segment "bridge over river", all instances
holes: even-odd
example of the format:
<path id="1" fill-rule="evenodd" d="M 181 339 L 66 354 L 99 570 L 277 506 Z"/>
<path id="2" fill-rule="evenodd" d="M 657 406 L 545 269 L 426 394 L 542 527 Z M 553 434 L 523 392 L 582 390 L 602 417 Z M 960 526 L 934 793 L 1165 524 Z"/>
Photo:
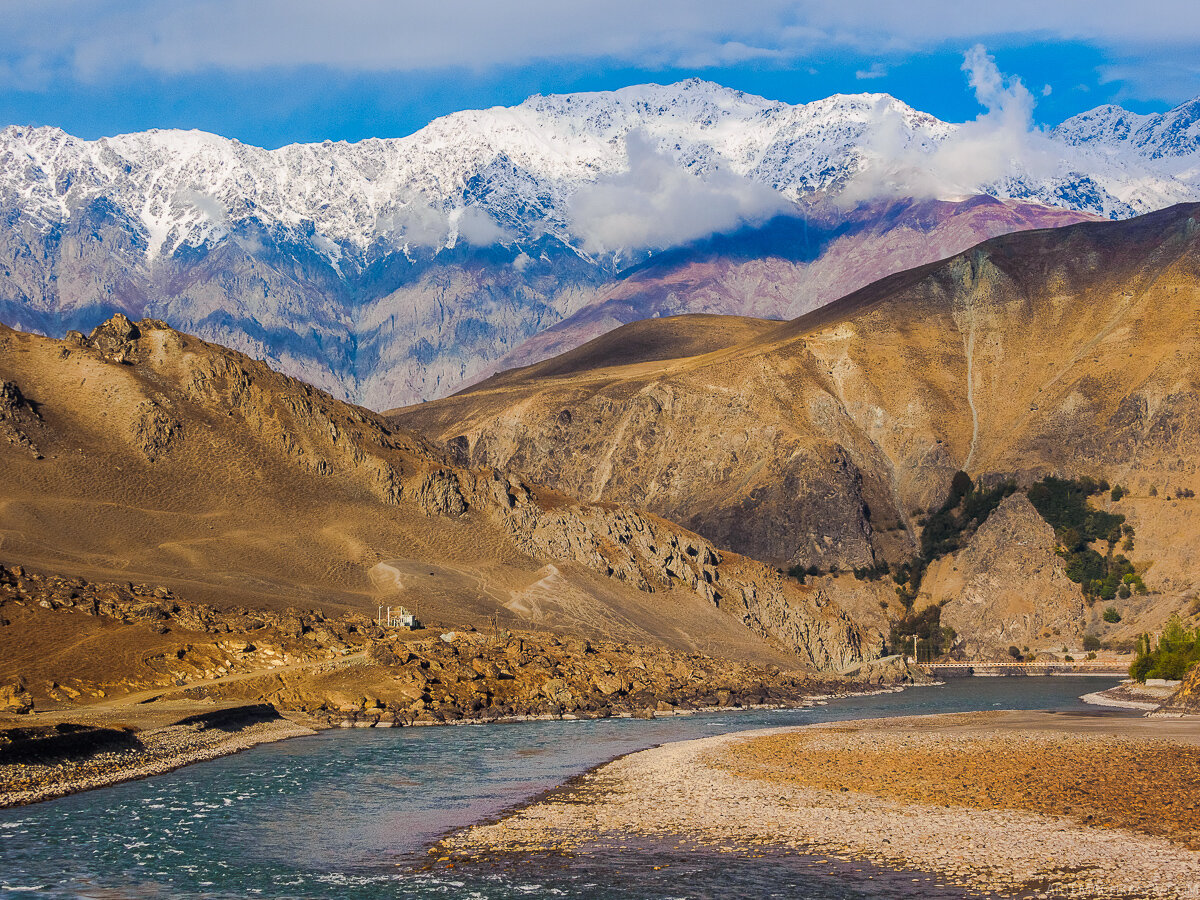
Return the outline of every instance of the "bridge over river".
<path id="1" fill-rule="evenodd" d="M 1128 675 L 1128 666 L 1120 663 L 1083 661 L 1073 662 L 1057 660 L 1020 662 L 1012 661 L 934 662 L 917 663 L 918 667 L 932 675 L 959 676 L 982 675 L 1049 675 L 1053 674 L 1098 675 Z"/>

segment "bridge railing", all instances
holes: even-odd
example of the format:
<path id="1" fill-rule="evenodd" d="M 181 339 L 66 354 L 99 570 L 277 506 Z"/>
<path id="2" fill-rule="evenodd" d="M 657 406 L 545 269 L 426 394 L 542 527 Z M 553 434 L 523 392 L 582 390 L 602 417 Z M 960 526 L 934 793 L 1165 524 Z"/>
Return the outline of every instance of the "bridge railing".
<path id="1" fill-rule="evenodd" d="M 1126 666 L 1120 663 L 1078 662 L 1063 661 L 1029 662 L 1013 662 L 994 661 L 960 662 L 931 662 L 917 663 L 926 670 L 947 669 L 955 670 L 1001 669 L 1005 670 L 1038 669 L 1050 669 L 1096 671 L 1123 673 L 1127 670 Z"/>

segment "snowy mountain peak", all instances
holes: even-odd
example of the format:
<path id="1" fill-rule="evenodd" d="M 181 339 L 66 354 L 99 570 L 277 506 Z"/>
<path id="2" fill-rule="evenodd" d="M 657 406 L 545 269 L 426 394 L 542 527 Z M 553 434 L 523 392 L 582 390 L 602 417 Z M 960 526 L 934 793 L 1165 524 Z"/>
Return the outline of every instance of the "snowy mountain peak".
<path id="1" fill-rule="evenodd" d="M 656 152 L 702 182 L 718 170 L 799 202 L 815 192 L 838 192 L 869 166 L 887 165 L 889 154 L 904 154 L 908 166 L 956 140 L 963 126 L 945 123 L 886 94 L 840 94 L 798 106 L 766 99 L 695 78 L 678 83 L 634 85 L 616 91 L 532 96 L 518 106 L 453 113 L 404 138 L 291 145 L 270 151 L 200 131 L 154 130 L 85 142 L 55 128 L 9 127 L 0 132 L 0 202 L 38 228 L 54 227 L 100 199 L 139 228 L 149 259 L 231 239 L 246 229 L 263 228 L 290 234 L 336 264 L 361 265 L 389 252 L 431 252 L 461 243 L 529 241 L 544 233 L 581 247 L 594 237 L 571 211 L 572 197 L 583 187 L 617 177 L 628 169 L 627 138 L 637 131 Z M 1052 132 L 1034 167 L 1017 158 L 979 182 L 945 181 L 940 197 L 981 191 L 1120 217 L 1197 196 L 1200 182 L 1194 160 L 1200 149 L 1199 99 L 1161 115 L 1141 116 L 1111 105 L 1071 118 Z"/>
<path id="2" fill-rule="evenodd" d="M 944 122 L 887 94 L 841 94 L 794 106 L 695 79 L 668 85 L 638 85 L 616 91 L 531 97 L 517 106 L 457 112 L 403 138 L 288 145 L 270 151 L 201 131 L 157 130 L 84 141 L 56 128 L 13 126 L 0 131 L 0 322 L 57 334 L 91 327 L 114 312 L 165 319 L 178 328 L 243 350 L 329 390 L 381 408 L 441 395 L 462 385 L 543 329 L 591 308 L 626 279 L 625 268 L 667 248 L 718 254 L 717 245 L 765 255 L 722 286 L 675 289 L 654 310 L 795 315 L 789 296 L 829 299 L 896 270 L 948 254 L 1004 230 L 1079 221 L 1077 210 L 1118 218 L 1200 196 L 1196 102 L 1153 117 L 1106 106 L 1073 118 L 1052 133 L 1014 132 L 1011 117 L 987 115 L 961 125 Z M 962 204 L 962 221 L 954 204 L 859 201 L 954 198 L 984 193 L 1021 204 Z M 787 220 L 802 207 L 804 222 Z"/>
<path id="3" fill-rule="evenodd" d="M 1192 157 L 1200 152 L 1200 96 L 1184 103 L 1165 113 L 1142 115 L 1130 112 L 1118 106 L 1105 105 L 1066 120 L 1053 131 L 1054 136 L 1070 146 L 1092 146 L 1109 155 L 1125 155 L 1157 160 Z"/>

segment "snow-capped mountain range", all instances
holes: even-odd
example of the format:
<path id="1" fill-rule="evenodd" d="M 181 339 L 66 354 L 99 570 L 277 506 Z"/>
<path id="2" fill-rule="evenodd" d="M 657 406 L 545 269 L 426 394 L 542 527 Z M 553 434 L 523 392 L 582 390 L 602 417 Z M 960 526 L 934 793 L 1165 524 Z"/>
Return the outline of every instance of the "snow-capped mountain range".
<path id="1" fill-rule="evenodd" d="M 997 131 L 996 142 L 1007 141 L 1003 165 L 961 165 L 991 124 L 950 125 L 884 94 L 841 95 L 793 106 L 694 80 L 672 85 L 642 85 L 613 92 L 533 97 L 516 107 L 455 113 L 405 138 L 297 145 L 270 151 L 201 132 L 152 131 L 85 142 L 54 128 L 9 127 L 0 132 L 0 207 L 8 227 L 0 240 L 0 319 L 49 332 L 88 325 L 115 308 L 152 316 L 257 354 L 338 393 L 379 406 L 444 394 L 525 338 L 575 312 L 624 266 L 670 246 L 836 201 L 919 192 L 949 200 L 980 193 L 1118 219 L 1200 196 L 1200 98 L 1162 115 L 1140 116 L 1110 105 L 1076 116 L 1048 133 Z M 685 228 L 634 229 L 622 244 L 621 215 L 668 220 L 675 205 L 687 210 Z"/>

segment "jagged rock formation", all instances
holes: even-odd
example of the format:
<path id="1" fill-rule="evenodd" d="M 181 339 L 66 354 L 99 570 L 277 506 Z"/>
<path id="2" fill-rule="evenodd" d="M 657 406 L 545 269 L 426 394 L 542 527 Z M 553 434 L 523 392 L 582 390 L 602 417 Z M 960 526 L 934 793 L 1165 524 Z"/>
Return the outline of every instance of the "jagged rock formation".
<path id="1" fill-rule="evenodd" d="M 516 625 L 535 613 L 564 631 L 698 649 L 728 642 L 731 653 L 774 660 L 795 652 L 803 664 L 836 669 L 872 652 L 853 623 L 835 604 L 816 604 L 802 588 L 782 584 L 773 569 L 727 553 L 671 523 L 627 510 L 588 506 L 498 469 L 460 467 L 408 432 L 236 353 L 172 330 L 160 321 L 117 316 L 86 337 L 76 334 L 62 342 L 0 329 L 0 377 L 37 402 L 43 460 L 5 453 L 5 559 L 117 578 L 120 571 L 186 586 L 189 595 L 221 607 L 375 609 L 377 598 L 420 603 L 425 617 L 452 625 L 499 616 Z M 403 556 L 410 568 L 382 587 L 372 579 L 385 560 Z M 406 587 L 425 567 L 445 573 L 426 590 Z M 649 537 L 621 543 L 618 526 Z M 554 590 L 542 587 L 553 567 Z"/>
<path id="2" fill-rule="evenodd" d="M 842 670 L 867 657 L 877 655 L 882 648 L 865 640 L 852 620 L 821 594 L 805 592 L 804 601 L 808 613 L 802 621 L 790 613 L 790 605 L 800 592 L 776 572 L 749 560 L 731 558 L 723 567 L 723 556 L 711 543 L 660 519 L 633 512 L 589 505 L 585 510 L 553 510 L 539 515 L 518 539 L 534 555 L 572 560 L 648 591 L 680 584 L 735 615 L 758 634 L 775 637 L 789 647 L 803 648 L 810 662 L 821 669 Z"/>
<path id="3" fill-rule="evenodd" d="M 158 131 L 85 141 L 51 128 L 10 127 L 0 132 L 0 206 L 8 226 L 0 236 L 0 322 L 59 335 L 69 328 L 85 330 L 114 312 L 153 317 L 256 356 L 338 395 L 381 408 L 446 394 L 480 374 L 537 333 L 589 305 L 583 339 L 626 301 L 649 311 L 703 311 L 780 316 L 799 314 L 794 299 L 776 309 L 767 283 L 784 278 L 800 293 L 831 297 L 885 274 L 956 252 L 986 235 L 1063 222 L 1062 210 L 1120 218 L 1196 197 L 1196 102 L 1149 119 L 1106 107 L 1064 123 L 1042 142 L 1036 166 L 1020 159 L 981 183 L 945 185 L 943 199 L 973 192 L 1017 201 L 1023 225 L 983 210 L 970 237 L 949 209 L 946 224 L 888 207 L 842 218 L 863 240 L 837 246 L 840 228 L 799 221 L 783 242 L 772 230 L 742 236 L 733 248 L 699 248 L 699 267 L 729 268 L 706 281 L 694 266 L 663 276 L 672 285 L 623 284 L 622 272 L 658 251 L 800 210 L 878 172 L 913 165 L 954 139 L 960 129 L 881 94 L 839 95 L 796 107 L 693 80 L 673 85 L 641 85 L 614 92 L 531 98 L 516 108 L 456 112 L 403 139 L 290 146 L 271 151 L 199 132 Z M 683 234 L 643 240 L 608 238 L 572 204 L 579 191 L 630 169 L 629 137 L 637 133 L 652 159 L 694 177 L 701 193 L 714 178 L 759 199 L 746 218 Z"/>
<path id="4" fill-rule="evenodd" d="M 32 711 L 34 707 L 34 700 L 32 696 L 25 688 L 23 682 L 19 681 L 14 683 L 0 686 L 0 714 L 24 715 Z"/>
<path id="5" fill-rule="evenodd" d="M 631 503 L 677 521 L 725 547 L 777 565 L 844 569 L 900 562 L 915 554 L 923 512 L 941 505 L 956 469 L 985 481 L 1012 478 L 1025 485 L 1046 474 L 1091 475 L 1124 485 L 1132 493 L 1120 506 L 1139 530 L 1136 556 L 1151 588 L 1177 598 L 1161 608 L 1139 610 L 1133 621 L 1166 614 L 1196 584 L 1190 549 L 1171 532 L 1192 527 L 1188 491 L 1197 489 L 1200 335 L 1189 325 L 1200 286 L 1200 207 L 1190 204 L 1121 223 L 1087 224 L 997 238 L 950 259 L 893 276 L 774 330 L 697 316 L 634 323 L 553 360 L 497 376 L 451 398 L 395 412 L 394 419 L 452 448 L 458 459 L 476 465 L 516 466 L 537 480 L 590 500 Z M 1043 546 L 1036 550 L 1039 586 L 1066 601 L 1066 590 Z M 704 330 L 729 331 L 727 346 L 689 355 Z M 1004 591 L 977 581 L 968 591 L 1006 603 Z M 1057 612 L 1045 624 L 1064 630 Z"/>

